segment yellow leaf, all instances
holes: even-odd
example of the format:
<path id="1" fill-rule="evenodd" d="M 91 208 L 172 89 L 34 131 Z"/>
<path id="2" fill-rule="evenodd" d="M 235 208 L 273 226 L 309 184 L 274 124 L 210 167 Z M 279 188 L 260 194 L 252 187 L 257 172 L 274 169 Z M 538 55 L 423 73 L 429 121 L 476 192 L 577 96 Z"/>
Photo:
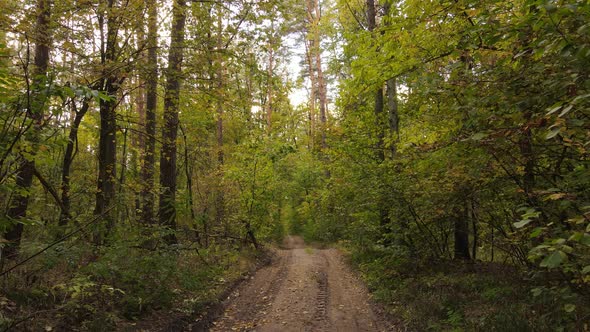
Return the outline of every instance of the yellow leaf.
<path id="1" fill-rule="evenodd" d="M 556 194 L 552 194 L 547 197 L 548 200 L 557 200 L 562 198 L 567 194 L 563 193 L 554 193 Z"/>

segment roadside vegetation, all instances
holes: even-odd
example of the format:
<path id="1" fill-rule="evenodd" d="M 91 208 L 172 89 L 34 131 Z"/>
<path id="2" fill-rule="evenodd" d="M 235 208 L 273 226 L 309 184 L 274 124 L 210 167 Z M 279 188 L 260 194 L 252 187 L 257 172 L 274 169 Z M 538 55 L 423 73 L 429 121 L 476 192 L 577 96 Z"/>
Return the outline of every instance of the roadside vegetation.
<path id="1" fill-rule="evenodd" d="M 266 261 L 266 248 L 289 234 L 301 234 L 308 243 L 336 244 L 345 250 L 381 304 L 408 330 L 588 331 L 590 318 L 590 3 L 571 0 L 439 0 L 186 1 L 182 0 L 3 0 L 0 7 L 0 328 L 28 330 L 119 330 L 202 315 L 246 272 Z"/>

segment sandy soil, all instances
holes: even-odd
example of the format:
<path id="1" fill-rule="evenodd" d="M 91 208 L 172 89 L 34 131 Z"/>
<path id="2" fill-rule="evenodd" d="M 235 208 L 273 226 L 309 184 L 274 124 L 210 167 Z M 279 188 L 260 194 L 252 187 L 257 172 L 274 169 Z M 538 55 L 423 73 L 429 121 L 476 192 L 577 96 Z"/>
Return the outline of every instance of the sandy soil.
<path id="1" fill-rule="evenodd" d="M 255 331 L 260 332 L 283 331 L 389 331 L 393 330 L 373 310 L 367 291 L 364 286 L 343 262 L 341 254 L 336 249 L 319 249 L 307 248 L 300 237 L 291 236 L 286 239 L 282 249 L 278 250 L 276 257 L 270 265 L 261 269 L 249 280 L 240 285 L 230 297 L 224 313 L 213 325 L 210 331 Z"/>

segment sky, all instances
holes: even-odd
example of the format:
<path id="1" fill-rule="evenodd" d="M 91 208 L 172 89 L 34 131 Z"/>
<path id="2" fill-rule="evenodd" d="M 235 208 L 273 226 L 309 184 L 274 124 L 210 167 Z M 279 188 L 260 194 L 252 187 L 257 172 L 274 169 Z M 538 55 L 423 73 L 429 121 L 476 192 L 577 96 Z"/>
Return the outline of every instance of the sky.
<path id="1" fill-rule="evenodd" d="M 285 38 L 285 45 L 289 50 L 290 55 L 287 66 L 287 70 L 289 74 L 289 81 L 296 82 L 302 70 L 301 63 L 303 63 L 303 57 L 305 53 L 305 47 L 302 43 L 301 39 L 296 38 L 294 35 L 290 35 Z M 307 102 L 309 98 L 308 92 L 305 88 L 309 83 L 306 78 L 305 83 L 304 81 L 305 86 L 294 88 L 290 91 L 289 96 L 290 101 L 293 107 L 296 107 Z"/>

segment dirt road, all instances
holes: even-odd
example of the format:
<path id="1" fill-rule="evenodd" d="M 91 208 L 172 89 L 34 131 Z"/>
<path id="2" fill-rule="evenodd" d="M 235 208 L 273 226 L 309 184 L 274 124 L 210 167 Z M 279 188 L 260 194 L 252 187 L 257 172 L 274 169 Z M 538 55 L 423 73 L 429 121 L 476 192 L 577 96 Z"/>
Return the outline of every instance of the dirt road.
<path id="1" fill-rule="evenodd" d="M 228 305 L 224 313 L 214 324 L 211 331 L 255 331 L 260 332 L 281 331 L 390 331 L 372 309 L 366 289 L 343 262 L 340 253 L 334 249 L 317 249 L 307 248 L 300 237 L 290 236 L 285 241 L 283 249 L 279 250 L 276 258 L 270 265 L 261 269 L 249 280 L 243 283 L 230 297 Z"/>

